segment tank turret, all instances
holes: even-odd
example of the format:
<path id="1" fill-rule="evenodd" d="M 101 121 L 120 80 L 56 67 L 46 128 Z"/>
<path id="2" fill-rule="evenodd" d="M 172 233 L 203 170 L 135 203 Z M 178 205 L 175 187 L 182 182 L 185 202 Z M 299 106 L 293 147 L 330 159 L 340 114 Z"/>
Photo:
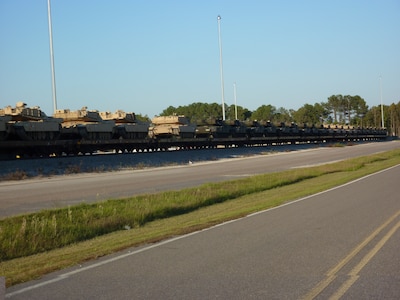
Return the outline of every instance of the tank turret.
<path id="1" fill-rule="evenodd" d="M 149 133 L 150 137 L 163 138 L 179 137 L 184 138 L 193 138 L 195 135 L 196 126 L 191 124 L 190 123 L 187 117 L 180 115 L 174 115 L 170 116 L 158 116 L 153 118 L 152 121 L 153 126 L 149 127 Z"/>
<path id="2" fill-rule="evenodd" d="M 62 138 L 71 138 L 95 140 L 106 140 L 111 139 L 114 133 L 115 121 L 113 120 L 103 120 L 97 110 L 88 110 L 87 107 L 83 107 L 82 109 L 74 111 L 67 109 L 61 109 L 57 110 L 53 115 L 54 117 L 63 119 L 61 133 Z"/>
<path id="3" fill-rule="evenodd" d="M 113 120 L 116 124 L 115 130 L 114 134 L 115 134 L 114 138 L 133 139 L 142 139 L 147 137 L 148 135 L 149 124 L 141 121 L 137 120 L 135 115 L 133 112 L 127 113 L 121 110 L 117 110 L 117 111 L 113 113 L 109 112 L 99 112 L 100 115 L 103 120 Z"/>

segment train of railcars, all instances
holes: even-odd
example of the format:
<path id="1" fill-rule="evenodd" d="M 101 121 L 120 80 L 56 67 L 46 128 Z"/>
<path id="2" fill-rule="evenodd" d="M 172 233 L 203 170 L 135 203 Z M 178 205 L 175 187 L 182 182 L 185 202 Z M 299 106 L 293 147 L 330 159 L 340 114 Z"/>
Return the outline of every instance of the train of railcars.
<path id="1" fill-rule="evenodd" d="M 318 127 L 283 123 L 276 125 L 268 121 L 264 122 L 253 121 L 249 122 L 243 122 L 236 120 L 225 121 L 218 119 L 197 120 L 194 125 L 184 116 L 179 115 L 154 117 L 151 123 L 142 122 L 137 120 L 134 113 L 126 113 L 120 110 L 114 113 L 89 110 L 85 107 L 79 110 L 73 111 L 67 109 L 57 110 L 51 117 L 46 115 L 39 107 L 28 107 L 26 103 L 18 102 L 15 107 L 8 106 L 0 110 L 0 159 L 9 159 L 27 157 L 40 157 L 87 154 L 92 154 L 102 152 L 114 152 L 119 153 L 147 151 L 164 151 L 170 149 L 191 149 L 225 147 L 260 146 L 279 144 L 336 142 L 359 141 L 370 141 L 387 139 L 387 129 L 375 128 L 363 128 L 322 126 Z"/>

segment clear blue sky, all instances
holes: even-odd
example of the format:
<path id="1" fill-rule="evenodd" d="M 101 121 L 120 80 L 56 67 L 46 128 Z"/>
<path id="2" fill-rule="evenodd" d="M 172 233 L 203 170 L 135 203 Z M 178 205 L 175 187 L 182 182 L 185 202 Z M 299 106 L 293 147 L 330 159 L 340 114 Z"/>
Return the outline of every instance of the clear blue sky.
<path id="1" fill-rule="evenodd" d="M 57 91 L 57 107 L 75 110 L 85 106 L 91 109 L 114 111 L 118 109 L 154 116 L 169 106 L 187 105 L 194 102 L 221 103 L 217 15 L 222 15 L 221 28 L 226 104 L 233 104 L 233 82 L 237 83 L 237 104 L 254 111 L 263 104 L 290 109 L 297 109 L 307 103 L 325 102 L 332 94 L 361 95 L 370 107 L 380 104 L 380 81 L 382 85 L 383 103 L 388 104 L 400 102 L 400 0 L 281 1 L 187 0 L 52 0 L 53 43 L 54 47 Z M 0 0 L 0 106 L 13 105 L 18 101 L 24 101 L 30 106 L 39 106 L 50 116 L 53 112 L 47 9 L 47 0 Z"/>

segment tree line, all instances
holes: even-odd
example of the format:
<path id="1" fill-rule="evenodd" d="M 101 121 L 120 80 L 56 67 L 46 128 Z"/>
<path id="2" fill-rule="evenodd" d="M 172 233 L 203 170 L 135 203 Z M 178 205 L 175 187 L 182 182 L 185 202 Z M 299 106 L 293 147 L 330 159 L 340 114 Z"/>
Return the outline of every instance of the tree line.
<path id="1" fill-rule="evenodd" d="M 225 105 L 225 115 L 227 120 L 235 120 L 237 114 L 237 119 L 243 121 L 269 121 L 275 124 L 286 123 L 295 123 L 301 126 L 312 126 L 331 125 L 380 128 L 382 125 L 381 105 L 369 108 L 364 99 L 360 96 L 342 95 L 339 94 L 328 97 L 326 102 L 322 102 L 313 104 L 305 104 L 297 110 L 280 107 L 278 108 L 272 105 L 262 105 L 253 111 L 241 106 L 229 105 Z M 222 119 L 222 104 L 211 103 L 196 102 L 185 106 L 169 106 L 161 112 L 160 116 L 174 115 L 184 115 L 190 119 L 192 123 L 197 123 L 202 120 L 213 119 Z M 384 127 L 388 129 L 389 134 L 398 136 L 400 131 L 400 100 L 397 104 L 383 105 L 384 119 Z"/>

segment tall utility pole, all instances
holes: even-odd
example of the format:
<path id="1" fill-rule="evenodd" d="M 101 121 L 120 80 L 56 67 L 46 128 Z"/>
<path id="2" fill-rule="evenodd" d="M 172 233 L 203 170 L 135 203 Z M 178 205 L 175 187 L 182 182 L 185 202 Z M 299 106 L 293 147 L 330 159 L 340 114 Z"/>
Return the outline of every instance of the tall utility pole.
<path id="1" fill-rule="evenodd" d="M 386 127 L 384 125 L 384 111 L 383 107 L 382 92 L 382 79 L 380 75 L 380 92 L 381 108 L 381 126 L 382 128 Z"/>
<path id="2" fill-rule="evenodd" d="M 56 89 L 55 77 L 54 58 L 53 48 L 52 31 L 51 11 L 50 0 L 47 1 L 48 7 L 48 21 L 49 33 L 50 53 L 51 70 L 52 80 L 52 89 L 53 107 L 55 113 L 57 109 Z"/>
<path id="3" fill-rule="evenodd" d="M 223 71 L 222 52 L 222 51 L 221 32 L 220 27 L 221 16 L 219 14 L 217 18 L 218 23 L 218 27 L 219 43 L 220 61 L 220 70 L 221 88 L 221 95 L 222 101 L 221 99 L 222 105 L 222 117 L 224 121 L 225 119 L 225 109 L 224 90 L 224 86 Z"/>

